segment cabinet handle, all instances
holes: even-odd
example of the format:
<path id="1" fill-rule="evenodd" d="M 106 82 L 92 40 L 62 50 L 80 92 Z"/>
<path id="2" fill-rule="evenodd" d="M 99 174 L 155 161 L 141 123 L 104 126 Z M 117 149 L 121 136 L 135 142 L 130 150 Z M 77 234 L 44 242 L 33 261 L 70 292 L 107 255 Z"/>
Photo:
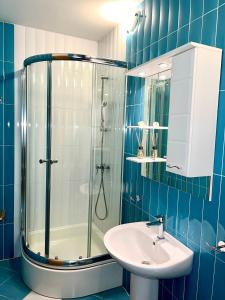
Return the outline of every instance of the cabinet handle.
<path id="1" fill-rule="evenodd" d="M 176 169 L 181 170 L 182 168 L 178 166 L 174 165 L 167 164 L 167 166 L 169 169 L 176 168 Z"/>

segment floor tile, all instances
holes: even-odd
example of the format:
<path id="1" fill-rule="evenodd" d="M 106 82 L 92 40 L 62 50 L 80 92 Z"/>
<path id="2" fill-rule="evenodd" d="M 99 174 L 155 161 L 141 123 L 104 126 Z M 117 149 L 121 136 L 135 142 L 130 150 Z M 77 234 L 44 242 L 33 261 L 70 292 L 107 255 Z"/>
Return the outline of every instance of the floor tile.
<path id="1" fill-rule="evenodd" d="M 10 299 L 17 300 L 22 300 L 30 291 L 30 289 L 25 285 L 20 277 L 16 274 L 15 274 L 7 280 L 0 286 L 0 295 L 7 297 Z"/>

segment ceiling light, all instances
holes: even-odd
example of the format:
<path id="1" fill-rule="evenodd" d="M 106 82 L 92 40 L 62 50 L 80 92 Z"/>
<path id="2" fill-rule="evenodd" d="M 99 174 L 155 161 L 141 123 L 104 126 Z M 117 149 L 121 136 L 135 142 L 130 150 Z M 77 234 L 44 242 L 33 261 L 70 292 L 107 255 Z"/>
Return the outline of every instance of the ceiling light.
<path id="1" fill-rule="evenodd" d="M 159 75 L 159 80 L 165 80 L 166 78 L 166 76 L 165 75 L 161 75 L 160 77 Z"/>
<path id="2" fill-rule="evenodd" d="M 140 2 L 140 0 L 121 0 L 119 1 L 112 1 L 105 4 L 101 7 L 100 11 L 100 15 L 105 19 L 111 22 L 116 23 L 121 25 L 121 30 L 125 33 L 129 29 L 133 29 L 134 25 L 135 24 L 133 23 L 137 23 L 136 19 L 139 19 L 140 15 L 137 11 L 137 6 Z M 135 17 L 135 22 L 134 21 L 134 15 Z"/>
<path id="3" fill-rule="evenodd" d="M 142 72 L 138 73 L 139 76 L 144 77 L 145 76 L 145 72 Z"/>

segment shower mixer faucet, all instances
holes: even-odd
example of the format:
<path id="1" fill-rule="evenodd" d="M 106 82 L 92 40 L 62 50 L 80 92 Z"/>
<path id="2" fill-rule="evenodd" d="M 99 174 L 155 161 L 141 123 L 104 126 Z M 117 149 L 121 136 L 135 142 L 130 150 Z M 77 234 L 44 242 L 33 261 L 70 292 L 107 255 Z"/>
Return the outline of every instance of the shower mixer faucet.
<path id="1" fill-rule="evenodd" d="M 96 168 L 97 174 L 99 170 L 104 171 L 105 170 L 109 170 L 110 168 L 110 166 L 105 164 L 96 164 Z"/>

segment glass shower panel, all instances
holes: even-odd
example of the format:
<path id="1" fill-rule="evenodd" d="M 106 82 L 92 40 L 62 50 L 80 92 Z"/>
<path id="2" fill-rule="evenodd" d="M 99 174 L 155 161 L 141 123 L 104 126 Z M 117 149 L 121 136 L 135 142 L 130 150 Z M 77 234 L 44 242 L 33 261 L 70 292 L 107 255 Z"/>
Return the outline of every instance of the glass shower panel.
<path id="1" fill-rule="evenodd" d="M 47 62 L 41 62 L 32 65 L 27 68 L 27 101 L 26 105 L 27 117 L 27 140 L 26 163 L 26 197 L 27 201 L 26 210 L 26 233 L 27 231 L 26 241 L 29 247 L 32 251 L 41 255 L 44 255 L 45 236 L 45 214 L 46 172 L 46 168 L 45 164 L 40 164 L 38 160 L 46 157 L 46 132 L 47 110 Z"/>
<path id="2" fill-rule="evenodd" d="M 62 260 L 74 260 L 87 257 L 88 229 L 89 193 L 90 161 L 91 133 L 92 86 L 93 68 L 93 64 L 76 61 L 52 61 L 52 92 L 51 115 L 52 122 L 51 137 L 51 158 L 58 161 L 51 165 L 51 197 L 50 204 L 51 208 L 50 217 L 50 257 Z"/>
<path id="3" fill-rule="evenodd" d="M 120 223 L 120 209 L 121 181 L 123 138 L 124 104 L 125 86 L 125 69 L 112 67 L 113 66 L 96 65 L 95 74 L 93 105 L 92 130 L 93 141 L 92 144 L 92 170 L 91 185 L 92 213 L 91 247 L 90 251 L 92 257 L 103 254 L 107 252 L 104 246 L 103 238 L 106 231 Z"/>

